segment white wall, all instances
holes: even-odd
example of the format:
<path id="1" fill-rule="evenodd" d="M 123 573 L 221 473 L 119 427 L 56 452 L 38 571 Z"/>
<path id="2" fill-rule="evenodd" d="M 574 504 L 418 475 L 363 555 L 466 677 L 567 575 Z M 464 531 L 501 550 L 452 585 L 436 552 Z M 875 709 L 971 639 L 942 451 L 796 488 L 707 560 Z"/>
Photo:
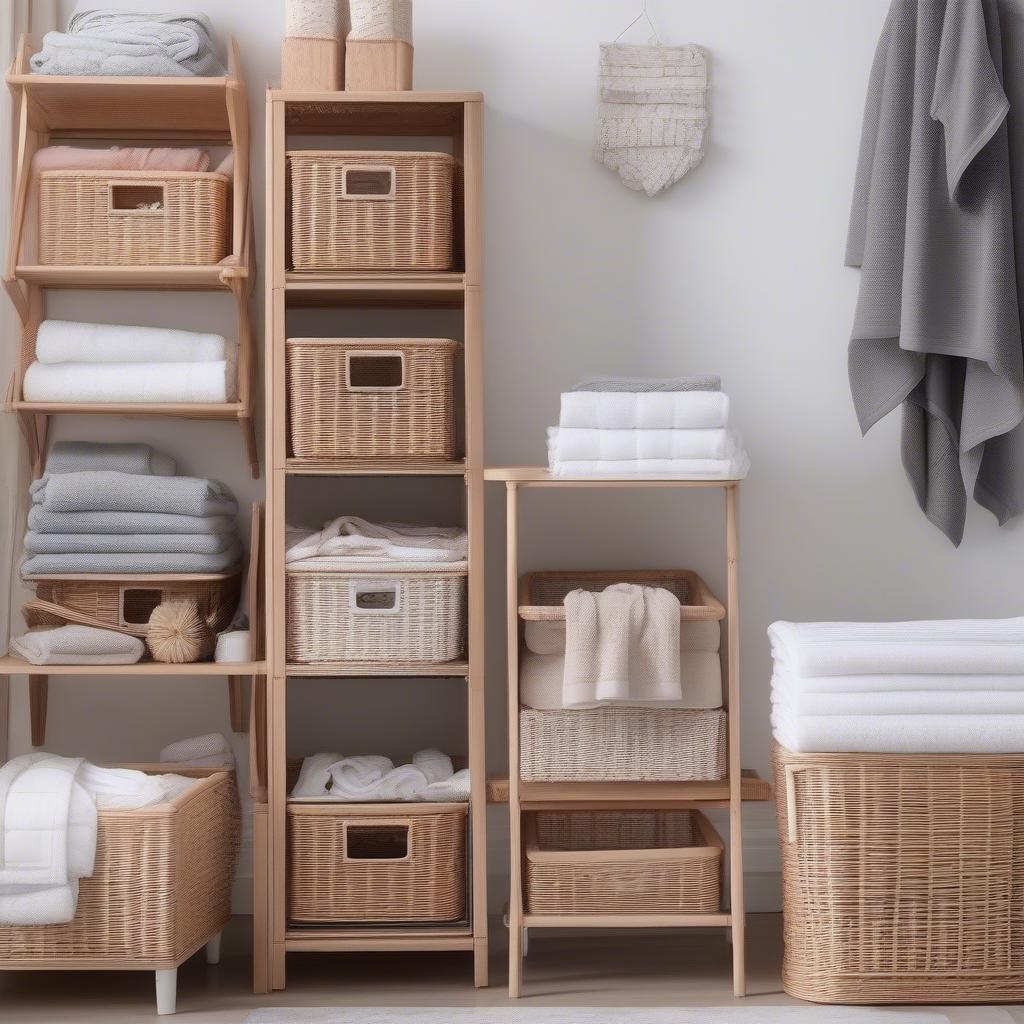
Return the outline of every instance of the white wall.
<path id="1" fill-rule="evenodd" d="M 665 41 L 703 43 L 712 60 L 712 136 L 705 163 L 667 193 L 651 200 L 629 191 L 591 159 L 598 43 L 617 34 L 639 10 L 639 0 L 416 0 L 416 85 L 425 89 L 481 89 L 486 97 L 487 458 L 491 464 L 541 462 L 544 428 L 557 417 L 557 394 L 584 373 L 617 372 L 640 374 L 722 373 L 754 464 L 742 498 L 742 634 L 744 755 L 746 764 L 767 770 L 769 657 L 764 628 L 774 619 L 871 618 L 1019 614 L 1023 536 L 1017 524 L 999 531 L 987 513 L 973 512 L 962 549 L 956 552 L 919 514 L 900 468 L 896 417 L 860 439 L 848 394 L 845 353 L 858 276 L 841 265 L 866 78 L 888 0 L 651 0 L 650 9 Z M 720 507 L 710 495 L 527 495 L 523 541 L 528 567 L 688 565 L 722 590 Z M 51 745 L 96 756 L 142 757 L 169 738 L 228 724 L 220 684 L 192 681 L 176 687 L 67 681 L 53 684 Z M 245 480 L 237 435 L 227 425 L 65 422 L 60 436 L 139 437 L 171 448 L 192 472 L 223 476 L 245 498 L 258 490 Z M 252 91 L 254 166 L 261 177 L 263 83 L 277 77 L 282 0 L 205 0 L 218 29 L 238 35 Z M 489 763 L 498 770 L 504 762 L 502 495 L 494 492 L 489 502 Z M 342 708 L 338 689 L 320 685 L 321 705 L 297 699 L 291 708 L 295 748 L 325 740 L 322 707 Z M 767 807 L 749 811 L 752 872 L 774 870 Z M 198 323 L 199 312 L 170 297 L 147 305 L 160 322 Z M 28 744 L 23 696 L 13 708 L 14 751 Z M 366 715 L 381 719 L 388 708 L 365 686 Z M 94 296 L 74 308 L 104 316 L 107 299 Z M 494 818 L 494 846 L 503 855 L 503 821 Z M 440 703 L 438 731 L 447 731 L 448 705 Z"/>

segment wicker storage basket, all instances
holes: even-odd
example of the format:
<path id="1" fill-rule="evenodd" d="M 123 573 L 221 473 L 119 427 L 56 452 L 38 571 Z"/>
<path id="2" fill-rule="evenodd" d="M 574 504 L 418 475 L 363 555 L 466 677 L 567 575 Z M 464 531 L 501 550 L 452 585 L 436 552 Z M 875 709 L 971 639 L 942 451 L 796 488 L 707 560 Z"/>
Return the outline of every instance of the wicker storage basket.
<path id="1" fill-rule="evenodd" d="M 222 174 L 206 172 L 109 171 L 43 171 L 39 177 L 39 256 L 41 264 L 77 265 L 193 265 L 216 264 L 229 254 L 229 178 Z M 139 208 L 157 203 L 159 208 Z"/>
<path id="2" fill-rule="evenodd" d="M 525 891 L 527 913 L 565 915 L 608 914 L 655 914 L 716 913 L 720 912 L 722 840 L 706 817 L 697 810 L 658 810 L 529 812 L 525 817 Z"/>
<path id="3" fill-rule="evenodd" d="M 298 924 L 457 921 L 464 917 L 466 904 L 466 804 L 421 804 L 359 805 L 290 803 L 287 808 L 288 823 L 287 912 L 289 920 Z"/>
<path id="4" fill-rule="evenodd" d="M 426 569 L 410 566 L 388 571 L 372 570 L 287 569 L 286 574 L 286 654 L 289 662 L 310 664 L 342 662 L 385 662 L 389 661 L 442 663 L 462 657 L 465 647 L 466 570 L 464 565 L 450 569 Z"/>
<path id="5" fill-rule="evenodd" d="M 295 270 L 383 270 L 446 271 L 453 265 L 453 202 L 456 162 L 450 155 L 434 152 L 294 151 L 287 153 L 291 208 L 291 263 Z"/>
<path id="6" fill-rule="evenodd" d="M 687 570 L 625 570 L 567 571 L 534 572 L 521 576 L 519 586 L 519 617 L 525 621 L 565 621 L 565 612 L 562 602 L 569 592 L 578 589 L 597 592 L 617 583 L 627 583 L 670 590 L 681 601 L 680 617 L 684 620 L 697 620 L 701 619 L 722 620 L 725 616 L 725 608 L 712 594 L 702 579 L 694 572 Z"/>
<path id="7" fill-rule="evenodd" d="M 613 708 L 545 711 L 526 708 L 520 709 L 520 777 L 525 781 L 686 781 L 719 780 L 725 777 L 727 716 L 723 710 L 648 709 Z"/>
<path id="8" fill-rule="evenodd" d="M 454 423 L 454 367 L 457 342 L 443 339 L 289 339 L 286 344 L 290 449 L 294 457 L 308 459 L 365 458 L 452 458 L 455 450 Z"/>
<path id="9" fill-rule="evenodd" d="M 153 574 L 97 576 L 88 575 L 72 576 L 35 577 L 29 581 L 34 585 L 39 599 L 91 617 L 95 621 L 141 636 L 145 635 L 150 614 L 157 605 L 167 601 L 195 600 L 201 616 L 209 620 L 215 632 L 223 630 L 230 624 L 238 605 L 241 585 L 241 574 L 239 569 L 225 573 L 205 574 Z"/>
<path id="10" fill-rule="evenodd" d="M 785 954 L 783 970 L 784 991 L 795 997 L 818 1002 L 854 1004 L 1016 1002 L 1024 1001 L 1024 755 L 957 755 L 797 754 L 776 746 L 775 769 L 779 830 L 783 856 Z"/>
<path id="11" fill-rule="evenodd" d="M 240 820 L 237 790 L 232 772 L 161 765 L 144 768 L 153 773 L 172 771 L 202 778 L 201 782 L 167 803 L 131 811 L 100 810 L 94 875 L 80 881 L 76 917 L 66 925 L 0 926 L 0 969 L 124 969 L 169 970 L 180 964 L 220 932 L 230 917 L 230 901 L 239 841 Z"/>

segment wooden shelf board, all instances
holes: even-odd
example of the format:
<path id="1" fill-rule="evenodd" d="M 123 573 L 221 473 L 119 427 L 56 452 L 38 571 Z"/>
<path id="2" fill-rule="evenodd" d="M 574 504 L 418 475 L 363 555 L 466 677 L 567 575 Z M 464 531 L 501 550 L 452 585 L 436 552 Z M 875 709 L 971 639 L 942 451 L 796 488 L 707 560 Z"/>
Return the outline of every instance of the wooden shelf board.
<path id="1" fill-rule="evenodd" d="M 727 805 L 729 800 L 729 781 L 677 782 L 519 782 L 520 805 L 527 810 L 541 809 L 549 805 L 566 803 L 592 805 L 597 803 L 613 805 L 623 803 L 657 805 L 671 804 L 682 805 L 714 804 Z M 771 800 L 771 784 L 752 771 L 745 771 L 742 780 L 743 801 L 762 802 Z M 501 790 L 497 779 L 488 782 L 489 791 L 497 797 Z"/>
<path id="2" fill-rule="evenodd" d="M 269 94 L 270 100 L 284 102 L 285 128 L 290 133 L 312 135 L 327 133 L 338 135 L 398 135 L 455 137 L 463 131 L 465 103 L 482 103 L 482 94 L 475 92 L 293 92 L 273 89 Z"/>
<path id="3" fill-rule="evenodd" d="M 126 132 L 139 132 L 151 137 L 164 133 L 196 132 L 196 138 L 229 137 L 227 94 L 230 88 L 241 88 L 239 83 L 228 77 L 202 78 L 55 76 L 28 74 L 8 74 L 7 81 L 12 88 L 25 90 L 30 102 L 31 127 L 35 130 L 57 134 L 99 137 L 120 137 Z"/>
<path id="4" fill-rule="evenodd" d="M 11 409 L 41 415 L 97 415 L 147 417 L 162 417 L 214 421 L 233 421 L 249 415 L 242 403 L 217 404 L 213 403 L 79 403 L 33 402 L 20 400 L 12 403 Z"/>
<path id="5" fill-rule="evenodd" d="M 290 664 L 286 665 L 286 676 L 313 678 L 366 678 L 373 677 L 396 678 L 462 678 L 468 674 L 468 661 L 460 660 L 442 663 L 404 663 L 400 662 L 348 663 L 341 663 L 310 665 Z"/>
<path id="6" fill-rule="evenodd" d="M 220 264 L 193 266 L 79 266 L 19 264 L 15 270 L 15 277 L 28 283 L 50 288 L 128 290 L 164 290 L 169 289 L 203 291 L 228 289 L 230 277 L 248 277 L 246 267 L 226 266 Z"/>
<path id="7" fill-rule="evenodd" d="M 355 272 L 331 273 L 290 271 L 285 274 L 286 303 L 292 306 L 347 306 L 361 308 L 461 308 L 465 298 L 465 275 L 457 272 L 370 274 Z"/>
<path id="8" fill-rule="evenodd" d="M 299 476 L 464 476 L 467 470 L 466 460 L 436 461 L 420 459 L 388 459 L 365 460 L 358 459 L 316 460 L 288 458 L 285 465 L 285 474 Z"/>
<path id="9" fill-rule="evenodd" d="M 671 487 L 694 488 L 730 488 L 741 482 L 735 479 L 709 480 L 657 475 L 653 476 L 626 475 L 622 476 L 572 476 L 554 475 L 546 467 L 491 467 L 484 470 L 485 480 L 518 484 L 522 486 L 545 487 Z"/>
<path id="10" fill-rule="evenodd" d="M 268 100 L 274 102 L 284 102 L 288 104 L 325 103 L 348 105 L 381 104 L 399 107 L 441 103 L 483 102 L 483 93 L 479 91 L 436 91 L 414 90 L 379 91 L 302 91 L 270 88 L 268 92 Z"/>
<path id="11" fill-rule="evenodd" d="M 460 951 L 473 949 L 474 939 L 469 925 L 462 923 L 448 928 L 433 926 L 416 927 L 411 925 L 375 928 L 309 928 L 289 927 L 285 933 L 285 948 L 291 952 L 323 952 Z"/>
<path id="12" fill-rule="evenodd" d="M 532 928 L 614 928 L 633 929 L 711 927 L 727 927 L 732 925 L 731 915 L 725 912 L 706 914 L 663 914 L 623 915 L 608 914 L 598 915 L 550 915 L 525 913 L 523 917 L 524 926 Z"/>
<path id="13" fill-rule="evenodd" d="M 198 676 L 217 677 L 265 675 L 267 667 L 264 661 L 231 663 L 221 662 L 208 662 L 174 665 L 155 662 L 144 662 L 127 665 L 33 665 L 16 656 L 6 655 L 0 658 L 0 675 L 29 675 L 134 676 Z"/>

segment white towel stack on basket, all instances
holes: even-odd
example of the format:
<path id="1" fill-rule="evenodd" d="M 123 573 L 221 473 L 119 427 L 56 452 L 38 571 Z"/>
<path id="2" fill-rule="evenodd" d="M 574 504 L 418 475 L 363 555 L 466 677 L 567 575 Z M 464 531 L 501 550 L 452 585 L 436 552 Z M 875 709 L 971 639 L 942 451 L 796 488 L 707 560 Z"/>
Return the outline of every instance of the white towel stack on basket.
<path id="1" fill-rule="evenodd" d="M 718 377 L 686 377 L 667 379 L 603 377 L 586 379 L 561 396 L 559 426 L 548 429 L 549 467 L 555 475 L 662 475 L 702 479 L 739 479 L 747 475 L 750 463 L 737 432 L 730 427 L 730 404 Z"/>
<path id="2" fill-rule="evenodd" d="M 1024 618 L 993 620 L 961 620 L 877 623 L 775 623 L 768 629 L 774 660 L 771 721 L 776 742 L 794 752 L 824 752 L 992 754 L 1024 752 Z"/>

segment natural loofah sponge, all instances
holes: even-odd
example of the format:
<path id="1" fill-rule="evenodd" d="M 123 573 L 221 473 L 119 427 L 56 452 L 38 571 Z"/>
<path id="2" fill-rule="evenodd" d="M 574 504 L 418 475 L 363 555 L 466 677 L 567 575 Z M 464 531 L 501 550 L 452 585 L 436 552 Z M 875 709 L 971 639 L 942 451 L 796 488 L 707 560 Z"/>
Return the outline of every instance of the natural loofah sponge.
<path id="1" fill-rule="evenodd" d="M 182 664 L 208 659 L 214 651 L 216 640 L 215 632 L 200 614 L 195 601 L 172 601 L 159 604 L 150 615 L 146 637 L 147 645 L 154 660 L 165 663 Z"/>

